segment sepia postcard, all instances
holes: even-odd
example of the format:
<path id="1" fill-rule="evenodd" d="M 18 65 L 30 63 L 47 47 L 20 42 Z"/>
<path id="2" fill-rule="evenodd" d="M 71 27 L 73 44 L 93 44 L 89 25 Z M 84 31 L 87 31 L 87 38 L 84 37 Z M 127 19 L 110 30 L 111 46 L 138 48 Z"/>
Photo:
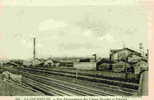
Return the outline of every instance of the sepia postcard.
<path id="1" fill-rule="evenodd" d="M 153 82 L 152 76 L 153 71 L 152 66 L 152 51 L 153 53 L 152 42 L 154 39 L 154 23 L 152 9 L 154 9 L 154 1 L 150 0 L 74 0 L 0 0 L 0 100 L 144 100 L 142 99 L 152 100 Z"/>

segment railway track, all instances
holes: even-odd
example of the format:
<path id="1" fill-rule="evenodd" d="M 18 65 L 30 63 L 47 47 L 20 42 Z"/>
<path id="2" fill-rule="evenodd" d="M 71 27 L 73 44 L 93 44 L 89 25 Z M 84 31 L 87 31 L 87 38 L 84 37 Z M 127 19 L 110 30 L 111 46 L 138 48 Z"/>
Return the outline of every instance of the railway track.
<path id="1" fill-rule="evenodd" d="M 107 92 L 108 90 L 110 94 L 111 91 L 121 95 L 128 95 L 126 96 L 134 95 L 135 91 L 136 93 L 137 91 L 133 89 L 123 88 L 121 88 L 117 86 L 114 86 L 101 83 L 100 84 L 96 84 L 96 82 L 90 82 L 88 85 L 86 81 L 81 81 L 80 83 L 80 80 L 75 80 L 74 82 L 72 81 L 74 83 L 82 86 L 84 84 L 85 86 L 85 83 L 87 87 L 88 86 L 98 89 L 102 91 L 102 90 Z M 56 76 L 51 75 L 53 76 L 50 75 L 47 75 L 45 74 L 46 77 L 51 78 L 58 77 L 55 75 Z M 67 81 L 65 79 L 61 78 L 58 80 Z M 111 94 L 113 94 L 112 92 Z"/>
<path id="2" fill-rule="evenodd" d="M 38 82 L 38 80 L 30 79 L 31 78 L 26 78 L 24 79 L 28 80 L 28 84 L 32 87 L 42 92 L 46 95 L 55 96 L 71 96 L 75 95 L 69 92 L 64 91 L 56 88 L 48 84 L 45 84 L 41 82 Z M 30 82 L 32 83 L 29 83 Z"/>
<path id="3" fill-rule="evenodd" d="M 94 77 L 86 75 L 80 75 L 80 73 L 77 77 L 78 79 L 82 80 L 86 80 L 94 82 L 103 83 L 105 83 L 111 85 L 123 87 L 125 88 L 126 87 L 128 89 L 132 89 L 137 90 L 139 85 L 138 83 L 128 82 L 110 79 L 95 77 Z M 69 77 L 76 78 L 76 75 L 77 74 L 70 73 L 66 73 L 65 71 L 65 73 L 57 71 L 51 71 L 50 69 L 50 71 L 43 69 L 38 69 L 40 68 L 35 69 L 31 68 L 24 68 L 21 70 L 32 72 L 37 72 L 44 73 L 52 75 L 56 75 L 65 76 Z"/>
<path id="4" fill-rule="evenodd" d="M 136 90 L 127 88 L 123 89 L 119 89 L 119 86 L 110 85 L 104 84 L 102 82 L 102 87 L 96 86 L 94 86 L 98 88 L 84 86 L 77 84 L 72 83 L 60 80 L 55 79 L 55 78 L 49 76 L 51 76 L 55 74 L 50 73 L 50 71 L 35 69 L 29 69 L 25 68 L 24 70 L 20 70 L 20 74 L 21 72 L 23 76 L 24 76 L 26 81 L 24 81 L 22 82 L 33 88 L 34 90 L 39 91 L 45 94 L 45 95 L 56 96 L 116 96 L 120 94 L 120 95 L 127 96 L 132 96 L 135 92 L 136 94 Z M 130 91 L 125 91 L 125 89 L 128 90 Z M 58 74 L 58 73 L 55 75 L 55 76 Z M 59 74 L 61 74 L 60 72 Z"/>
<path id="5" fill-rule="evenodd" d="M 100 90 L 93 89 L 88 87 L 82 86 L 76 84 L 72 84 L 68 82 L 61 81 L 59 80 L 53 79 L 43 76 L 37 74 L 27 73 L 24 72 L 24 74 L 26 78 L 31 78 L 29 79 L 33 80 L 39 84 L 38 88 L 41 84 L 42 87 L 42 85 L 46 86 L 44 87 L 49 86 L 48 88 L 54 87 L 64 92 L 64 91 L 66 92 L 67 90 L 67 93 L 64 93 L 64 95 L 69 95 L 67 94 L 71 95 L 69 94 L 76 96 L 107 96 L 105 95 L 110 96 L 115 96 L 115 94 L 113 94 Z"/>
<path id="6" fill-rule="evenodd" d="M 76 92 L 81 89 L 82 87 L 82 90 L 86 91 L 90 91 L 88 95 L 96 96 L 97 94 L 97 96 L 100 95 L 98 96 L 103 95 L 113 95 L 111 96 L 116 95 L 120 95 L 118 94 L 128 96 L 134 95 L 133 94 L 137 91 L 130 89 L 128 93 L 128 91 L 125 91 L 121 89 L 118 88 L 120 87 L 114 87 L 109 85 L 107 86 L 108 85 L 104 86 L 99 86 L 93 90 L 78 84 L 73 84 L 73 86 L 71 82 L 71 84 L 68 82 L 55 79 L 52 79 L 54 78 L 46 75 L 43 75 L 43 78 L 41 74 L 41 77 L 39 76 L 41 79 L 47 78 L 46 79 L 51 81 L 50 84 L 51 82 L 54 84 L 51 84 L 55 87 L 60 86 L 57 88 L 65 88 L 65 90 L 69 91 L 73 89 L 77 90 L 74 92 Z M 75 94 L 79 95 L 84 95 L 82 94 L 84 93 L 80 94 L 82 92 L 80 91 L 77 93 Z M 37 75 L 33 75 L 35 76 L 35 81 L 37 76 L 38 78 L 38 74 L 36 73 L 35 73 Z M 90 94 L 90 92 L 96 93 L 94 94 Z M 40 81 L 42 80 L 38 79 L 38 81 Z M 42 81 L 42 82 L 46 82 L 44 81 Z M 56 84 L 59 83 L 61 84 Z M 75 91 L 70 91 L 73 92 Z M 31 76 L 30 74 L 29 76 Z M 113 93 L 114 91 L 114 95 Z M 64 87 L 61 87 L 62 86 Z"/>
<path id="7" fill-rule="evenodd" d="M 23 83 L 22 84 L 14 81 L 12 80 L 7 79 L 4 81 L 11 85 L 17 87 L 21 87 L 27 90 L 28 90 L 32 91 L 36 93 L 36 92 L 40 94 L 38 95 L 44 96 L 45 94 L 31 87 L 29 84 Z"/>

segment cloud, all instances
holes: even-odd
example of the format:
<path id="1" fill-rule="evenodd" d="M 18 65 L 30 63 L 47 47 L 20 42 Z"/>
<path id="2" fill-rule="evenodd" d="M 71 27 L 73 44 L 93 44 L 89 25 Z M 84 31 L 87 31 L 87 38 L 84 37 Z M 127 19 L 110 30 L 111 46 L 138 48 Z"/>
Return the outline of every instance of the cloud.
<path id="1" fill-rule="evenodd" d="M 99 27 L 99 29 L 101 29 L 101 24 L 100 27 L 97 22 L 97 24 L 98 26 L 92 25 L 92 23 L 90 28 L 86 27 L 82 27 L 78 24 L 74 23 L 68 23 L 58 20 L 51 18 L 52 19 L 42 21 L 39 25 L 38 28 L 40 30 L 40 34 L 38 34 L 38 41 L 41 45 L 41 47 L 38 46 L 39 53 L 41 53 L 38 55 L 46 55 L 65 56 L 83 56 L 98 52 L 102 52 L 103 51 L 99 49 L 102 49 L 104 44 L 107 43 L 109 43 L 114 40 L 110 33 L 105 35 L 103 33 L 100 37 L 95 34 L 95 30 L 93 28 Z M 101 30 L 97 30 L 100 31 L 102 31 Z M 102 39 L 99 38 L 103 37 L 102 38 Z"/>
<path id="2" fill-rule="evenodd" d="M 24 6 L 16 7 L 18 6 L 11 7 L 7 7 L 3 9 L 5 13 L 1 16 L 0 25 L 1 27 L 0 32 L 3 33 L 3 38 L 0 43 L 1 45 L 0 49 L 6 52 L 6 56 L 10 57 L 19 58 L 32 57 L 33 45 L 33 37 L 36 37 L 37 54 L 38 56 L 43 55 L 65 56 L 66 55 L 79 55 L 77 56 L 90 54 L 93 52 L 100 53 L 99 55 L 107 54 L 108 48 L 122 48 L 122 42 L 125 43 L 126 47 L 132 47 L 137 48 L 139 42 L 147 43 L 146 35 L 147 31 L 147 22 L 145 14 L 138 14 L 146 12 L 143 8 L 141 9 L 137 6 L 77 6 L 61 6 L 49 7 L 43 6 L 35 7 L 31 6 L 25 7 L 27 3 L 20 0 L 16 1 L 22 2 Z M 18 16 L 21 12 L 22 9 L 25 13 L 21 15 L 23 16 Z M 3 0 L 5 2 L 12 0 Z M 141 38 L 135 38 L 139 36 Z"/>
<path id="3" fill-rule="evenodd" d="M 46 20 L 40 23 L 39 28 L 37 28 L 41 31 L 44 31 L 57 29 L 66 27 L 68 25 L 66 23 L 62 21 L 58 21 L 53 19 L 50 19 Z"/>
<path id="4" fill-rule="evenodd" d="M 87 29 L 92 31 L 92 35 L 95 37 L 101 37 L 107 33 L 110 29 L 110 27 L 108 23 L 109 22 L 107 22 L 102 18 L 98 18 L 98 16 L 92 16 L 94 15 L 90 16 L 92 15 L 86 15 L 88 16 L 82 19 L 78 22 L 77 21 L 77 25 L 81 27 L 82 29 L 86 29 L 87 31 Z"/>
<path id="5" fill-rule="evenodd" d="M 101 37 L 100 36 L 100 40 L 106 41 L 109 42 L 115 42 L 116 41 L 114 37 L 110 34 L 107 34 L 105 35 Z"/>

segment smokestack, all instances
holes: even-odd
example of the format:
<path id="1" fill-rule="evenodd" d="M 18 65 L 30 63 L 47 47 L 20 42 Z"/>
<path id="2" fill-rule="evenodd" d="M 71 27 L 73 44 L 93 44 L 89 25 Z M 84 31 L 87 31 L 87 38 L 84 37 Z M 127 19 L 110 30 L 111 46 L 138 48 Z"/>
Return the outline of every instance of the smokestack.
<path id="1" fill-rule="evenodd" d="M 33 41 L 33 59 L 37 58 L 36 57 L 36 51 L 35 48 L 36 50 L 35 44 L 36 46 L 36 38 L 34 36 Z"/>
<path id="2" fill-rule="evenodd" d="M 95 54 L 93 54 L 95 62 L 97 62 L 97 55 Z"/>

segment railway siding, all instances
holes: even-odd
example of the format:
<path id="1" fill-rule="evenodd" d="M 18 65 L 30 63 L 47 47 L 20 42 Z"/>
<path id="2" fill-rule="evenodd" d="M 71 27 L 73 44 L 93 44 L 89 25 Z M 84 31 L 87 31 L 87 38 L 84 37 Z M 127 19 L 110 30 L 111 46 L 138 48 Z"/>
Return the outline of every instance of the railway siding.
<path id="1" fill-rule="evenodd" d="M 78 84 L 73 84 L 71 83 L 58 80 L 45 77 L 37 74 L 38 75 L 27 73 L 28 74 L 27 76 L 25 72 L 26 77 L 31 78 L 33 80 L 38 81 L 38 79 L 40 83 L 46 84 L 50 85 L 49 84 L 60 89 L 64 89 L 64 90 L 69 92 L 70 91 L 73 93 L 77 94 L 76 95 L 91 96 L 97 96 L 106 95 L 110 95 L 114 96 L 114 94 L 108 93 L 101 90 L 97 90 L 83 86 L 77 85 Z"/>
<path id="2" fill-rule="evenodd" d="M 90 76 L 87 74 L 84 75 L 83 72 L 80 76 L 78 72 L 78 77 L 76 77 L 76 73 L 72 72 L 68 72 L 68 73 L 64 71 L 47 70 L 47 68 L 31 67 L 21 67 L 18 69 L 18 73 L 22 74 L 23 77 L 26 77 L 21 81 L 24 83 L 30 86 L 35 90 L 37 91 L 37 90 L 45 94 L 45 95 L 58 96 L 71 96 L 73 95 L 78 96 L 76 95 L 85 96 L 105 96 L 105 95 L 109 96 L 119 95 L 120 92 L 122 96 L 123 95 L 129 96 L 134 94 L 132 93 L 136 93 L 137 87 L 138 89 L 138 84 L 136 83 L 131 82 L 127 82 L 120 80 L 108 79 L 103 77 L 91 76 Z M 112 88 L 109 89 L 105 88 L 105 87 L 101 89 L 83 86 L 71 83 L 71 82 L 62 81 L 49 77 L 52 75 L 64 77 L 69 77 L 80 80 L 84 80 L 98 83 L 107 84 L 105 85 Z M 126 91 L 123 89 L 114 88 L 112 89 L 113 86 L 115 86 L 127 89 L 134 90 L 134 92 L 131 92 Z M 10 71 L 14 72 L 17 70 L 11 70 Z M 121 85 L 116 85 L 119 84 Z"/>
<path id="3" fill-rule="evenodd" d="M 112 85 L 116 85 L 117 86 L 130 88 L 134 89 L 138 89 L 139 84 L 137 83 L 131 82 L 121 81 L 123 80 L 110 79 L 102 77 L 92 76 L 82 74 L 80 75 L 79 73 L 77 77 L 76 78 L 76 73 L 71 73 L 73 72 L 69 73 L 62 71 L 49 70 L 49 71 L 45 69 L 44 70 L 37 68 L 36 69 L 30 68 L 24 68 L 24 71 L 26 71 L 26 70 L 30 72 L 37 72 L 50 74 L 53 75 L 51 74 L 57 75 L 70 77 L 79 79 L 84 80 L 86 80 L 96 82 L 104 83 Z"/>
<path id="4" fill-rule="evenodd" d="M 52 83 L 57 84 L 53 82 L 57 82 L 57 80 L 52 79 L 54 78 L 51 79 L 50 76 L 50 75 L 54 75 L 50 73 L 50 74 L 47 73 L 49 73 L 50 72 L 46 72 L 44 69 L 42 73 L 42 71 L 43 70 L 37 70 L 39 69 L 35 70 L 37 69 L 29 70 L 28 71 L 27 69 L 23 71 L 26 72 L 27 71 L 28 73 L 32 73 L 26 77 L 28 77 L 31 78 L 35 76 L 35 79 L 34 80 L 38 81 L 42 82 L 40 81 L 45 82 L 45 81 L 40 80 L 45 78 L 47 82 L 48 79 L 48 81 L 51 80 L 53 81 L 49 82 Z M 63 82 L 62 80 L 61 85 L 63 84 L 63 88 L 65 86 L 66 87 L 70 89 L 70 90 L 75 88 L 70 88 L 71 84 L 72 83 L 65 84 L 64 80 Z M 122 92 L 120 93 L 125 92 L 125 94 L 130 95 L 131 94 L 132 96 L 133 93 L 129 93 L 129 92 L 122 90 L 124 91 L 120 90 L 116 90 L 119 91 L 120 91 Z M 108 93 L 106 90 L 104 93 L 104 94 L 111 95 L 113 94 L 110 92 Z M 133 84 L 126 82 L 126 86 L 127 85 L 129 84 L 133 85 L 135 85 L 137 84 L 131 83 Z M 40 75 L 44 73 L 45 74 L 48 74 L 48 75 L 46 76 Z M 78 87 L 75 86 L 71 86 L 76 88 Z M 101 91 L 103 90 L 99 91 L 100 93 L 104 91 Z M 77 89 L 83 88 L 82 87 L 81 85 L 80 88 Z M 24 73 L 22 74 L 26 75 L 26 73 Z M 125 83 L 125 82 L 123 83 L 124 85 Z M 113 91 L 115 91 L 114 88 Z M 113 79 L 112 81 L 114 82 Z M 119 82 L 118 80 L 117 82 Z M 86 90 L 88 90 L 87 88 Z M 134 91 L 136 91 L 135 89 Z M 58 87 L 58 84 L 57 85 Z M 138 86 L 138 83 L 137 85 Z M 70 87 L 67 87 L 68 86 Z"/>

